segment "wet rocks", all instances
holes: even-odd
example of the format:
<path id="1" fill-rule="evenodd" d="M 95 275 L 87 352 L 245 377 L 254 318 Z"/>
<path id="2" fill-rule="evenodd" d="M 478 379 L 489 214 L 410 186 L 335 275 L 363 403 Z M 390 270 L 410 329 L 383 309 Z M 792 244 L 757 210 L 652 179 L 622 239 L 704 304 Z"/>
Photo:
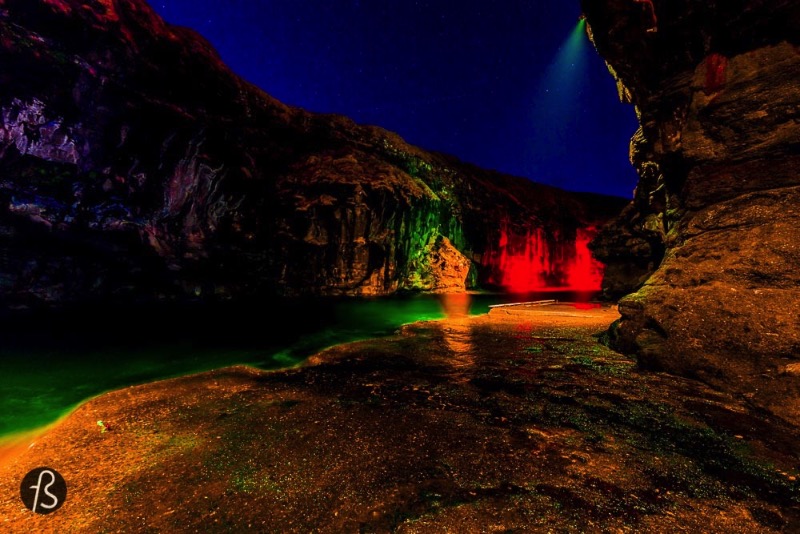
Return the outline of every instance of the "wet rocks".
<path id="1" fill-rule="evenodd" d="M 333 347 L 313 357 L 306 366 L 272 373 L 240 366 L 123 389 L 93 398 L 29 446 L 29 440 L 0 465 L 0 515 L 11 530 L 29 531 L 34 518 L 18 501 L 19 481 L 32 466 L 56 462 L 73 481 L 90 480 L 93 491 L 75 491 L 61 512 L 46 517 L 47 527 L 57 531 L 140 530 L 211 530 L 303 532 L 452 532 L 496 530 L 530 532 L 797 532 L 800 525 L 799 432 L 734 396 L 678 376 L 637 370 L 634 360 L 598 344 L 594 335 L 618 316 L 611 306 L 583 310 L 563 304 L 551 306 L 497 308 L 487 315 L 468 318 L 458 314 L 446 320 L 407 325 L 395 336 Z M 98 432 L 98 419 L 114 425 L 113 432 Z M 462 295 L 448 295 L 458 309 Z"/>
<path id="2" fill-rule="evenodd" d="M 799 2 L 786 0 L 769 4 L 749 0 L 733 5 L 686 0 L 679 2 L 583 1 L 583 5 L 595 44 L 617 77 L 621 97 L 636 105 L 642 127 L 631 142 L 631 160 L 641 175 L 634 201 L 594 244 L 598 257 L 610 262 L 605 286 L 611 294 L 631 293 L 620 302 L 621 317 L 615 346 L 639 354 L 643 364 L 695 377 L 747 395 L 756 403 L 793 421 L 800 415 L 800 383 L 794 375 L 780 372 L 800 359 L 800 287 L 796 268 L 800 263 L 800 243 L 796 229 L 800 220 L 800 105 Z"/>

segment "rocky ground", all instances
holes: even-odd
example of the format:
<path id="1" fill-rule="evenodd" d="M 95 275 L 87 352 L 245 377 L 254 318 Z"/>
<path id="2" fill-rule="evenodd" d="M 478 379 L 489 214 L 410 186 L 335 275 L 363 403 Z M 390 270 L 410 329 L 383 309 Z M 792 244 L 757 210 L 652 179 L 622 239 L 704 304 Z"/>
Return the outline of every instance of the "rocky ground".
<path id="1" fill-rule="evenodd" d="M 619 316 L 615 308 L 565 305 L 496 309 L 487 316 L 469 318 L 458 313 L 465 303 L 453 301 L 450 319 L 407 326 L 394 337 L 338 346 L 315 356 L 303 368 L 271 373 L 237 367 L 111 392 L 87 403 L 28 447 L 7 454 L 0 468 L 0 530 L 15 532 L 229 532 L 389 532 L 797 532 L 799 528 L 798 430 L 692 380 L 637 370 L 632 360 L 602 346 L 595 336 Z M 70 492 L 65 506 L 50 516 L 35 516 L 24 508 L 18 496 L 19 482 L 27 471 L 42 464 L 56 469 L 66 478 Z M 103 420 L 111 429 L 103 434 L 96 421 Z"/>

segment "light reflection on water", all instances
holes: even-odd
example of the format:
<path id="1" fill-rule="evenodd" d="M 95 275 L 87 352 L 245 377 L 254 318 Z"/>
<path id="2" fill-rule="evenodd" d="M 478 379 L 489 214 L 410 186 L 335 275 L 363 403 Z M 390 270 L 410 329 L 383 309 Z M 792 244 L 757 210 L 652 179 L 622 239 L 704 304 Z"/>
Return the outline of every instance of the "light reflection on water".
<path id="1" fill-rule="evenodd" d="M 403 324 L 447 317 L 457 319 L 444 335 L 444 342 L 452 357 L 451 365 L 469 366 L 472 343 L 466 323 L 461 327 L 459 321 L 468 321 L 469 315 L 487 313 L 491 304 L 555 297 L 551 294 L 523 296 L 481 293 L 462 294 L 420 295 L 408 297 L 309 301 L 271 304 L 261 303 L 253 309 L 150 314 L 133 311 L 101 312 L 87 315 L 75 314 L 32 320 L 29 324 L 0 322 L 0 437 L 51 423 L 82 401 L 103 392 L 131 385 L 239 364 L 251 365 L 265 369 L 289 368 L 303 362 L 305 358 L 332 345 L 391 334 Z M 265 318 L 263 307 L 280 306 L 278 325 Z M 563 300 L 574 299 L 572 295 L 558 295 Z"/>

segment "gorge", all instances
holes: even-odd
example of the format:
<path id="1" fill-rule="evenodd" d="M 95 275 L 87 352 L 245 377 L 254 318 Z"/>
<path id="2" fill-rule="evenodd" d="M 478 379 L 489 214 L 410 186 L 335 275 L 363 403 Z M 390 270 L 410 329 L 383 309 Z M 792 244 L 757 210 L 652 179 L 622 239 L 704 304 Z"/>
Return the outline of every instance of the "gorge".
<path id="1" fill-rule="evenodd" d="M 582 50 L 592 43 L 639 122 L 627 155 L 640 178 L 632 200 L 593 192 L 572 192 L 490 170 L 412 144 L 386 129 L 285 104 L 235 74 L 200 33 L 165 22 L 145 0 L 0 0 L 0 476 L 0 529 L 12 532 L 439 532 L 790 533 L 800 531 L 800 186 L 800 0 L 575 0 L 583 10 L 553 68 L 529 84 L 509 70 L 521 92 L 556 94 L 533 105 L 559 117 L 558 101 L 574 103 L 542 152 L 561 150 L 592 110 L 579 106 L 595 88 L 578 84 Z M 334 28 L 343 42 L 357 32 L 410 33 L 415 44 L 398 59 L 383 48 L 375 56 L 418 64 L 432 26 L 477 66 L 476 48 L 508 60 L 491 47 L 506 26 L 459 41 L 448 32 L 450 16 L 510 21 L 519 6 L 466 1 L 434 18 L 436 2 L 415 2 L 411 25 L 390 6 L 357 2 L 316 4 L 324 25 L 338 10 L 361 12 L 374 27 Z M 69 490 L 50 514 L 38 511 L 30 476 L 44 467 L 62 476 Z M 506 101 L 488 89 L 476 105 L 520 115 L 525 101 Z M 601 132 L 570 158 L 593 158 L 607 145 Z M 295 67 L 305 72 L 330 59 L 323 39 L 308 44 L 320 61 Z M 243 6 L 194 2 L 221 15 Z M 496 73 L 475 69 L 479 83 L 499 84 Z M 554 10 L 543 3 L 538 27 L 543 33 Z M 510 144 L 513 127 L 486 142 Z M 505 18 L 492 19 L 488 9 L 509 10 Z M 258 13 L 278 17 L 277 2 Z M 568 88 L 540 80 L 572 79 Z M 397 81 L 395 99 L 410 85 Z M 298 26 L 315 29 L 298 15 Z"/>
<path id="2" fill-rule="evenodd" d="M 286 106 L 231 73 L 204 39 L 187 29 L 168 26 L 143 1 L 86 3 L 73 0 L 19 1 L 0 1 L 0 58 L 7 67 L 0 82 L 0 166 L 2 170 L 2 271 L 0 293 L 7 306 L 47 306 L 92 301 L 174 300 L 313 295 L 385 295 L 405 290 L 450 291 L 483 286 L 524 291 L 554 288 L 599 289 L 600 265 L 592 261 L 585 244 L 625 204 L 621 198 L 569 193 L 478 168 L 445 155 L 429 153 L 380 128 L 357 125 L 345 117 L 315 114 Z M 536 271 L 520 278 L 519 270 Z"/>

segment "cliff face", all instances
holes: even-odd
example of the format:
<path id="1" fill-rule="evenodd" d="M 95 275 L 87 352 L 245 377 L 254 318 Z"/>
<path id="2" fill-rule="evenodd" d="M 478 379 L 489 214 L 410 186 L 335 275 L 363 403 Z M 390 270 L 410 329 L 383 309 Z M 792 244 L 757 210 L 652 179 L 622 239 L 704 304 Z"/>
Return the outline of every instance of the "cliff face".
<path id="1" fill-rule="evenodd" d="M 0 0 L 0 225 L 0 294 L 5 305 L 70 302 L 94 298 L 176 298 L 213 296 L 223 298 L 276 294 L 357 295 L 387 294 L 404 289 L 447 291 L 478 283 L 505 283 L 503 256 L 527 254 L 520 243 L 535 233 L 547 257 L 545 283 L 563 286 L 575 264 L 588 266 L 584 238 L 622 207 L 617 199 L 576 195 L 468 166 L 444 155 L 428 153 L 379 128 L 359 126 L 344 117 L 313 114 L 283 105 L 231 73 L 201 36 L 166 24 L 141 0 Z M 500 244 L 502 236 L 511 235 L 514 245 Z"/>
<path id="2" fill-rule="evenodd" d="M 582 0 L 593 40 L 617 78 L 621 98 L 635 104 L 642 124 L 631 144 L 631 160 L 641 176 L 634 200 L 619 219 L 598 238 L 593 245 L 599 256 L 610 263 L 604 288 L 612 294 L 632 293 L 620 301 L 622 319 L 616 331 L 616 344 L 621 349 L 639 354 L 641 361 L 652 366 L 695 376 L 744 394 L 758 404 L 791 419 L 800 416 L 800 144 L 800 4 L 797 0 L 716 2 L 693 0 Z"/>

